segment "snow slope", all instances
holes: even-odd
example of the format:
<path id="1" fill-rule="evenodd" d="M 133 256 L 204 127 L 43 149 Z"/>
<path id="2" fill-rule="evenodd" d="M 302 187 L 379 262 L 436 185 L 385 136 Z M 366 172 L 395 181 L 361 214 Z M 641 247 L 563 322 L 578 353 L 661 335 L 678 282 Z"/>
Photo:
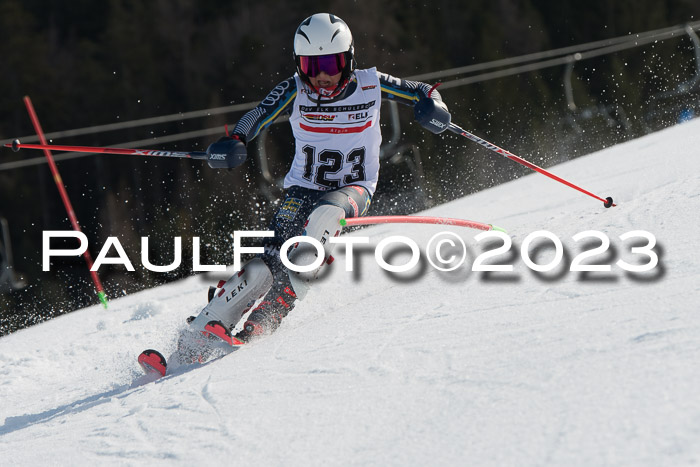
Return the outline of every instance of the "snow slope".
<path id="1" fill-rule="evenodd" d="M 330 273 L 289 316 L 278 333 L 216 361 L 146 384 L 134 359 L 147 346 L 170 352 L 179 325 L 204 305 L 207 285 L 199 276 L 112 301 L 108 311 L 93 306 L 0 339 L 0 464 L 5 465 L 184 465 L 225 463 L 261 465 L 685 465 L 700 462 L 700 262 L 698 229 L 700 216 L 700 119 L 551 168 L 553 172 L 603 196 L 613 196 L 619 207 L 604 210 L 600 203 L 537 173 L 436 208 L 429 214 L 489 222 L 506 228 L 514 243 L 511 252 L 495 259 L 516 265 L 512 273 L 477 273 L 469 270 L 477 254 L 500 243 L 474 240 L 477 231 L 436 226 L 381 225 L 350 234 L 370 237 L 373 246 L 390 235 L 410 236 L 425 251 L 429 239 L 438 232 L 454 231 L 468 244 L 467 264 L 450 273 L 436 271 L 424 260 L 409 273 L 389 274 L 375 264 L 371 246 L 355 254 L 355 273 L 344 272 L 345 256 L 338 250 Z M 520 259 L 520 246 L 528 234 L 543 229 L 554 233 L 565 246 L 562 267 L 537 275 Z M 613 265 L 611 272 L 577 273 L 564 268 L 584 247 L 570 237 L 586 230 L 602 231 L 611 239 L 611 249 L 590 261 Z M 619 239 L 620 234 L 643 229 L 655 235 L 660 264 L 648 273 L 628 274 L 614 264 L 618 259 L 641 264 L 647 259 L 630 251 L 646 242 Z M 533 259 L 543 265 L 554 257 L 552 248 L 531 248 Z M 390 255 L 395 265 L 408 260 L 403 249 Z M 600 244 L 589 239 L 588 249 Z"/>

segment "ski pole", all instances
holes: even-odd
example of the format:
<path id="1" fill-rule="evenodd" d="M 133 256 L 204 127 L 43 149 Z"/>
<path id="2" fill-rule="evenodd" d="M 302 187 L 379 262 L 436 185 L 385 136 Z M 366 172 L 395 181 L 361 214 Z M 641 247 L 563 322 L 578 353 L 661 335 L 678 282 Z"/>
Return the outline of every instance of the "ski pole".
<path id="1" fill-rule="evenodd" d="M 152 156 L 200 159 L 208 159 L 207 153 L 199 151 L 186 152 L 166 151 L 162 150 L 142 149 L 115 148 L 105 147 L 81 146 L 58 145 L 40 144 L 23 144 L 17 138 L 11 143 L 6 143 L 4 147 L 11 147 L 13 151 L 17 152 L 21 149 L 35 149 L 61 151 L 81 152 L 86 153 L 108 154 L 129 155 Z"/>
<path id="2" fill-rule="evenodd" d="M 609 208 L 615 205 L 611 196 L 604 199 L 546 170 L 499 147 L 491 143 L 468 132 L 455 124 L 450 123 L 448 129 L 453 132 L 462 136 L 488 149 L 542 174 L 579 191 L 604 203 L 605 208 Z"/>
<path id="3" fill-rule="evenodd" d="M 11 147 L 13 151 L 17 152 L 21 149 L 36 149 L 60 151 L 67 151 L 87 153 L 107 154 L 130 155 L 196 159 L 206 160 L 209 166 L 216 169 L 221 168 L 231 169 L 239 166 L 247 159 L 239 153 L 212 153 L 201 151 L 171 151 L 148 149 L 137 149 L 105 147 L 83 146 L 53 145 L 49 145 L 44 142 L 41 144 L 23 144 L 17 138 L 11 143 L 6 143 L 4 147 Z"/>
<path id="4" fill-rule="evenodd" d="M 81 232 L 77 217 L 71 203 L 59 172 L 49 148 L 43 148 L 51 171 L 70 222 L 75 231 Z M 96 271 L 92 271 L 93 261 L 90 253 L 87 248 L 83 254 L 100 302 L 107 308 L 108 304 L 107 297 L 99 277 Z M 46 139 L 30 98 L 25 95 L 24 102 L 34 127 L 40 140 L 42 145 L 46 145 Z"/>

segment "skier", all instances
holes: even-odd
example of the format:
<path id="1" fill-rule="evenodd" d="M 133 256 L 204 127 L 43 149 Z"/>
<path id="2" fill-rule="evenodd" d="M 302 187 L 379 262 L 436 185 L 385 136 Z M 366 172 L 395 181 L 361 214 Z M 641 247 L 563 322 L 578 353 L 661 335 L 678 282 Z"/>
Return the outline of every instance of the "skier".
<path id="1" fill-rule="evenodd" d="M 376 68 L 356 69 L 352 34 L 346 23 L 336 16 L 326 13 L 317 13 L 304 20 L 296 30 L 294 44 L 295 75 L 279 83 L 259 105 L 241 118 L 230 135 L 210 145 L 207 150 L 208 154 L 240 165 L 247 157 L 246 146 L 264 129 L 282 115 L 288 115 L 296 143 L 295 156 L 284 181 L 284 198 L 269 227 L 275 234 L 263 241 L 264 252 L 249 262 L 224 284 L 220 284 L 199 316 L 189 319 L 192 332 L 212 328 L 212 322 L 220 322 L 216 334 L 220 336 L 234 329 L 242 317 L 262 298 L 232 341 L 248 342 L 253 337 L 273 332 L 297 302 L 303 298 L 320 269 L 307 273 L 297 273 L 285 268 L 280 259 L 280 248 L 287 239 L 304 234 L 318 240 L 323 246 L 323 265 L 331 253 L 329 238 L 340 234 L 340 219 L 366 215 L 377 184 L 381 137 L 379 121 L 381 98 L 391 99 L 414 107 L 415 118 L 423 127 L 436 134 L 447 129 L 451 117 L 438 92 L 428 84 L 400 79 L 378 72 Z M 318 252 L 313 245 L 300 241 L 287 255 L 295 265 L 308 265 L 318 258 Z"/>

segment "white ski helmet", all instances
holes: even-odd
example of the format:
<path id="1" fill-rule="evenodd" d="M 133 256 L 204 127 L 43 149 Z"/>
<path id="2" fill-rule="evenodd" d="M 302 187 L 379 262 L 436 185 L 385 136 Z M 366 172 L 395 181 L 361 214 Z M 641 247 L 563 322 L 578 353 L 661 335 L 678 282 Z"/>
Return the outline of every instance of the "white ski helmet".
<path id="1" fill-rule="evenodd" d="M 294 56 L 299 76 L 310 85 L 309 77 L 314 77 L 322 71 L 330 75 L 342 73 L 341 80 L 338 87 L 340 88 L 345 86 L 355 66 L 353 40 L 350 30 L 345 22 L 338 17 L 327 13 L 317 13 L 304 20 L 297 29 L 294 38 Z"/>

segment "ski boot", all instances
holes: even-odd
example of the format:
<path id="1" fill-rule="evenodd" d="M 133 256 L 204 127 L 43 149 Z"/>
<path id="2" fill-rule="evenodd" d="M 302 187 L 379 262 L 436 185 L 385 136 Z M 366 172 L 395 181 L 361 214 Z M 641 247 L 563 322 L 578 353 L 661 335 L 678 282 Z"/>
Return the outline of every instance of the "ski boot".
<path id="1" fill-rule="evenodd" d="M 260 303 L 251 313 L 244 324 L 242 330 L 233 337 L 243 343 L 247 343 L 256 338 L 273 333 L 279 326 L 283 318 L 286 317 L 293 307 L 297 297 L 288 282 L 281 282 L 268 293 L 266 300 Z"/>

